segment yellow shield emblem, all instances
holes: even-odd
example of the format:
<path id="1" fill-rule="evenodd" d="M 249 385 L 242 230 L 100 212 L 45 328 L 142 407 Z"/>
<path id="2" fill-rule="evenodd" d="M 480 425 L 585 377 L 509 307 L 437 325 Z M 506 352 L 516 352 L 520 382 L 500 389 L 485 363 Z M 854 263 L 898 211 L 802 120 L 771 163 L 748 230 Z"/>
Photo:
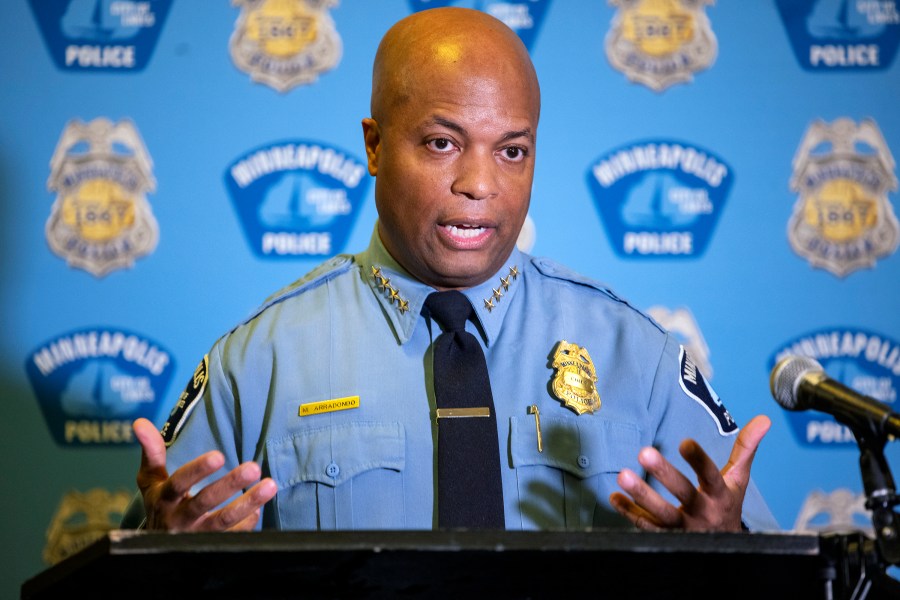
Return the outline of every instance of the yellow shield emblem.
<path id="1" fill-rule="evenodd" d="M 592 413 L 600 408 L 601 402 L 596 386 L 597 378 L 595 368 L 589 354 L 585 348 L 563 340 L 558 343 L 554 354 L 552 365 L 556 370 L 551 386 L 554 394 L 566 406 L 580 415 L 586 412 Z"/>

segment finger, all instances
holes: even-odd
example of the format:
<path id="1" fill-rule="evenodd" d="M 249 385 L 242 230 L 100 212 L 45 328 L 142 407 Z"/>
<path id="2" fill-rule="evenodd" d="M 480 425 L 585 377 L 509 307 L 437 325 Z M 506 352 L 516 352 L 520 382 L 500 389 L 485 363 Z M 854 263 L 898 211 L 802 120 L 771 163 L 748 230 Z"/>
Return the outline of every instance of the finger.
<path id="1" fill-rule="evenodd" d="M 138 418 L 132 425 L 133 430 L 142 448 L 141 461 L 137 477 L 137 483 L 142 492 L 153 483 L 167 478 L 166 463 L 166 453 L 165 442 L 156 427 L 147 418 Z"/>
<path id="2" fill-rule="evenodd" d="M 160 499 L 164 501 L 178 501 L 187 495 L 193 487 L 212 474 L 221 469 L 225 461 L 224 457 L 220 451 L 210 451 L 184 464 L 167 479 L 160 491 Z"/>
<path id="3" fill-rule="evenodd" d="M 719 468 L 696 441 L 689 439 L 682 442 L 679 449 L 682 456 L 696 474 L 700 489 L 705 493 L 711 496 L 717 497 L 728 492 L 728 488 Z"/>
<path id="4" fill-rule="evenodd" d="M 660 531 L 663 529 L 653 516 L 645 511 L 637 505 L 627 496 L 618 492 L 614 492 L 609 497 L 610 504 L 617 512 L 628 520 L 636 527 L 640 529 L 654 531 Z"/>
<path id="5" fill-rule="evenodd" d="M 683 522 L 681 513 L 635 473 L 628 469 L 623 469 L 617 477 L 617 481 L 621 488 L 630 495 L 634 503 L 651 516 L 652 521 L 662 527 L 675 528 L 681 527 Z"/>
<path id="6" fill-rule="evenodd" d="M 145 418 L 137 418 L 132 425 L 132 429 L 142 448 L 142 463 L 151 468 L 165 467 L 165 443 L 161 435 L 152 422 Z"/>
<path id="7" fill-rule="evenodd" d="M 274 497 L 277 491 L 277 486 L 271 478 L 265 478 L 259 482 L 239 497 L 221 509 L 210 514 L 201 527 L 205 530 L 214 530 L 245 531 L 253 528 L 258 520 L 262 506 Z"/>
<path id="8" fill-rule="evenodd" d="M 641 450 L 638 456 L 639 462 L 647 472 L 666 488 L 686 509 L 690 510 L 702 500 L 693 482 L 684 475 L 667 460 L 654 448 L 647 447 Z M 666 506 L 672 506 L 667 501 Z"/>
<path id="9" fill-rule="evenodd" d="M 722 470 L 722 474 L 731 482 L 743 489 L 745 489 L 749 481 L 751 468 L 755 455 L 762 440 L 768 432 L 771 426 L 771 421 L 766 415 L 757 415 L 739 432 L 728 461 Z"/>
<path id="10" fill-rule="evenodd" d="M 182 508 L 182 517 L 188 521 L 196 521 L 260 479 L 260 467 L 255 462 L 246 462 L 231 470 L 227 474 L 206 486 L 190 499 Z M 233 525 L 245 517 L 246 513 L 229 520 L 227 526 L 216 529 L 223 529 Z M 257 507 L 252 505 L 251 510 Z"/>
<path id="11" fill-rule="evenodd" d="M 251 531 L 255 528 L 260 516 L 260 509 L 257 509 L 243 520 L 234 526 L 227 529 L 227 531 Z"/>

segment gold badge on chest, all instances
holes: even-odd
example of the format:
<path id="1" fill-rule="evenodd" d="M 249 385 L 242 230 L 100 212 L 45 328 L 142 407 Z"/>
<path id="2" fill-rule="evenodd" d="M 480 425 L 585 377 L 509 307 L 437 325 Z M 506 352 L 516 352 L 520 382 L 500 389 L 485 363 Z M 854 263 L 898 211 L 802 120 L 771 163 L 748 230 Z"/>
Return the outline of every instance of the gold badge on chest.
<path id="1" fill-rule="evenodd" d="M 589 354 L 585 348 L 562 340 L 557 345 L 553 358 L 552 366 L 557 370 L 552 381 L 552 392 L 566 406 L 580 415 L 586 412 L 592 413 L 600 408 L 601 402 L 596 386 L 597 377 L 595 368 Z"/>

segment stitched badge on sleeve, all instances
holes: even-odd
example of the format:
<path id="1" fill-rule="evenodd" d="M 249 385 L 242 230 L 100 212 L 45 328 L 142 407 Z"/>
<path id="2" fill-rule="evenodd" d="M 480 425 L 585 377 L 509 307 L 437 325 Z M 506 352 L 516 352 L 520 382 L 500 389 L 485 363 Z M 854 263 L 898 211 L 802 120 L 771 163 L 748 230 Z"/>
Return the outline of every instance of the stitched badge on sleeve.
<path id="1" fill-rule="evenodd" d="M 699 403 L 715 420 L 719 433 L 724 436 L 733 434 L 737 431 L 738 427 L 734 420 L 717 395 L 710 387 L 700 371 L 682 345 L 680 352 L 680 384 L 685 393 Z"/>
<path id="2" fill-rule="evenodd" d="M 175 440 L 204 390 L 208 379 L 208 354 L 204 356 L 170 414 L 166 423 L 161 431 L 166 447 L 170 446 Z"/>

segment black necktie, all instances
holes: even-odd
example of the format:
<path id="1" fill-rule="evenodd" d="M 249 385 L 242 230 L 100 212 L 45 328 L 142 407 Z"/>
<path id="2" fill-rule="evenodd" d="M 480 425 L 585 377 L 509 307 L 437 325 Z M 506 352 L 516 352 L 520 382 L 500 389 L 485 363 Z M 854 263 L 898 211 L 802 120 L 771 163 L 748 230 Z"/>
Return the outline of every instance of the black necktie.
<path id="1" fill-rule="evenodd" d="M 444 331 L 434 342 L 434 388 L 438 413 L 438 519 L 440 528 L 505 528 L 496 417 L 485 358 L 478 340 L 465 330 L 465 323 L 474 311 L 467 298 L 457 290 L 431 293 L 424 304 Z"/>

